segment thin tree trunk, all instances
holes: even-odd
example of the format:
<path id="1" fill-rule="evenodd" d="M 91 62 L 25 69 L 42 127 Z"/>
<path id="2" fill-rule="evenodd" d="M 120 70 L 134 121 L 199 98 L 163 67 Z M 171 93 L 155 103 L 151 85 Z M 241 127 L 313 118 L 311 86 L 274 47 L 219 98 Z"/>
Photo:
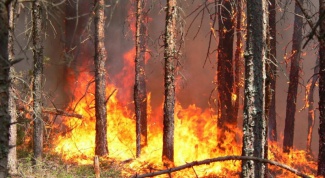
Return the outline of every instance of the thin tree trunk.
<path id="1" fill-rule="evenodd" d="M 43 54 L 42 23 L 42 11 L 41 0 L 33 0 L 32 14 L 33 28 L 32 26 L 33 51 L 34 65 L 33 74 L 33 112 L 34 129 L 33 136 L 33 151 L 34 155 L 33 160 L 34 164 L 38 165 L 42 162 L 43 144 L 43 132 L 44 126 L 43 128 L 42 111 L 42 89 L 43 67 Z M 37 169 L 39 168 L 37 165 Z"/>
<path id="2" fill-rule="evenodd" d="M 294 132 L 294 128 L 296 108 L 297 97 L 298 85 L 299 81 L 300 61 L 301 47 L 303 34 L 302 33 L 303 19 L 303 15 L 301 10 L 297 4 L 295 4 L 295 12 L 294 29 L 292 43 L 292 52 L 290 72 L 288 93 L 287 98 L 286 116 L 285 123 L 284 134 L 283 147 L 283 151 L 287 153 L 291 150 L 293 146 Z M 301 4 L 303 4 L 303 0 L 299 0 Z"/>
<path id="3" fill-rule="evenodd" d="M 226 139 L 225 131 L 230 131 L 234 130 L 230 127 L 237 127 L 237 119 L 233 117 L 233 102 L 232 98 L 233 94 L 234 77 L 233 70 L 233 54 L 234 32 L 234 27 L 232 9 L 231 0 L 222 0 L 220 8 L 218 17 L 219 33 L 218 58 L 217 74 L 218 84 L 217 88 L 218 90 L 218 116 L 219 114 L 218 123 L 218 134 L 219 132 L 218 141 L 219 143 L 223 143 L 223 140 Z"/>
<path id="4" fill-rule="evenodd" d="M 104 13 L 105 1 L 103 0 L 95 0 L 95 16 L 94 20 L 95 26 L 95 56 L 94 60 L 95 64 L 95 99 L 96 121 L 96 139 L 95 154 L 101 156 L 108 155 L 107 134 L 107 113 L 105 99 L 106 101 L 106 72 L 105 67 L 106 55 L 106 51 L 104 42 L 105 38 L 105 32 L 104 28 L 105 24 L 105 17 Z"/>
<path id="5" fill-rule="evenodd" d="M 319 119 L 319 146 L 318 163 L 318 167 L 317 174 L 324 177 L 325 175 L 325 41 L 324 39 L 320 39 L 319 54 L 319 61 L 320 65 L 319 72 L 319 110 L 320 114 Z M 325 0 L 319 0 L 319 7 L 320 5 L 319 13 L 319 17 L 321 17 L 321 15 L 325 13 Z M 321 35 L 325 34 L 325 20 L 323 19 L 322 18 L 320 25 L 320 33 Z"/>
<path id="6" fill-rule="evenodd" d="M 318 77 L 319 69 L 319 58 L 317 58 L 316 61 L 316 65 L 314 69 L 314 75 L 311 82 L 307 97 L 308 113 L 308 122 L 307 139 L 307 143 L 306 150 L 309 155 L 313 156 L 311 147 L 312 139 L 313 129 L 315 122 L 315 118 L 314 99 L 314 91 Z"/>
<path id="7" fill-rule="evenodd" d="M 234 64 L 235 68 L 235 72 L 234 83 L 233 88 L 234 86 L 233 93 L 235 94 L 233 110 L 233 118 L 238 119 L 239 103 L 240 88 L 241 88 L 243 82 L 242 77 L 242 75 L 244 63 L 243 59 L 241 58 L 242 50 L 242 45 L 243 41 L 241 31 L 242 26 L 241 25 L 243 9 L 242 11 L 242 4 L 243 6 L 242 0 L 237 0 L 237 10 L 236 29 L 236 47 Z"/>
<path id="8" fill-rule="evenodd" d="M 266 27 L 268 19 L 267 12 L 267 5 L 268 1 L 264 0 L 247 0 L 247 37 L 246 50 L 244 55 L 245 59 L 245 89 L 243 131 L 243 141 L 242 156 L 252 156 L 261 158 L 265 158 L 265 145 L 267 141 L 266 136 L 266 130 L 267 124 L 265 118 L 265 81 L 264 81 L 266 74 L 265 74 L 266 40 Z M 252 161 L 243 161 L 242 166 L 242 177 L 265 177 L 265 166 L 263 163 L 259 163 Z"/>
<path id="9" fill-rule="evenodd" d="M 165 67 L 165 74 L 164 81 L 165 93 L 164 108 L 163 131 L 163 146 L 162 159 L 165 164 L 167 164 L 174 161 L 174 119 L 175 97 L 175 72 L 177 56 L 176 40 L 177 36 L 176 29 L 177 7 L 177 0 L 167 0 L 166 18 L 165 37 L 164 43 L 165 47 L 164 51 Z"/>
<path id="10" fill-rule="evenodd" d="M 269 61 L 270 68 L 269 77 L 271 97 L 270 100 L 270 104 L 268 118 L 268 124 L 269 122 L 268 131 L 268 136 L 270 141 L 277 141 L 276 112 L 276 104 L 275 106 L 276 97 L 275 99 L 276 93 L 276 85 L 277 69 L 276 48 L 276 4 L 275 0 L 270 0 L 269 7 L 269 31 L 270 39 L 269 43 L 270 49 L 269 53 L 270 63 Z"/>
<path id="11" fill-rule="evenodd" d="M 1 131 L 0 138 L 0 177 L 7 177 L 8 173 L 7 167 L 8 163 L 9 137 L 9 132 L 11 117 L 10 119 L 9 102 L 9 91 L 10 83 L 9 76 L 10 62 L 8 56 L 8 15 L 7 8 L 4 1 L 0 1 L 0 39 L 0 133 Z"/>
<path id="12" fill-rule="evenodd" d="M 147 145 L 147 94 L 146 90 L 145 71 L 145 58 L 147 39 L 146 34 L 147 36 L 146 21 L 144 11 L 146 0 L 137 0 L 137 14 L 136 27 L 136 46 L 135 69 L 135 75 L 134 98 L 135 103 L 136 125 L 136 154 L 138 158 L 141 153 L 142 148 Z"/>
<path id="13" fill-rule="evenodd" d="M 17 124 L 11 124 L 10 127 L 9 147 L 8 164 L 9 175 L 13 176 L 17 174 L 18 173 L 17 164 L 17 151 L 16 147 L 17 141 Z M 14 58 L 14 33 L 15 9 L 17 1 L 13 1 L 9 6 L 9 38 L 8 47 L 9 61 L 13 62 Z M 13 81 L 14 73 L 14 69 L 11 65 L 9 75 L 10 84 L 9 91 L 9 111 L 11 118 L 11 123 L 15 123 L 17 122 L 17 117 L 16 106 L 14 96 L 14 88 L 12 81 Z"/>

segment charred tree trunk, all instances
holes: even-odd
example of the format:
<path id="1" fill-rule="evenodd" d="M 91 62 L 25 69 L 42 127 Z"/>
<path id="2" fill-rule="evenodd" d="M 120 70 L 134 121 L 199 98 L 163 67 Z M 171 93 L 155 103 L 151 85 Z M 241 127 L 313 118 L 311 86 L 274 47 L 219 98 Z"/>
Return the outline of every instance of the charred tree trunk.
<path id="1" fill-rule="evenodd" d="M 135 75 L 134 98 L 135 103 L 136 125 L 136 154 L 138 158 L 141 153 L 142 148 L 147 145 L 147 94 L 146 90 L 145 71 L 145 58 L 147 39 L 146 34 L 147 36 L 146 22 L 145 18 L 144 9 L 146 1 L 144 0 L 137 0 L 136 29 L 136 46 L 135 69 Z"/>
<path id="2" fill-rule="evenodd" d="M 237 16 L 236 23 L 236 47 L 234 63 L 235 68 L 235 72 L 233 89 L 233 93 L 235 94 L 233 110 L 233 118 L 237 120 L 238 119 L 239 101 L 240 89 L 243 85 L 242 84 L 243 82 L 242 77 L 244 61 L 243 60 L 241 57 L 242 53 L 242 43 L 243 41 L 241 32 L 242 30 L 241 22 L 242 20 L 242 12 L 243 14 L 242 5 L 243 5 L 242 0 L 237 0 L 237 13 L 236 18 Z"/>
<path id="3" fill-rule="evenodd" d="M 10 119 L 9 98 L 9 92 L 10 82 L 9 78 L 10 62 L 8 56 L 8 15 L 7 8 L 4 1 L 0 1 L 0 39 L 0 133 L 1 131 L 0 138 L 0 177 L 8 177 L 8 171 L 7 167 L 8 165 L 8 161 L 9 139 L 9 132 L 11 117 Z"/>
<path id="4" fill-rule="evenodd" d="M 218 141 L 221 145 L 226 137 L 225 131 L 230 131 L 234 130 L 230 127 L 237 127 L 237 119 L 233 117 L 233 102 L 232 98 L 233 94 L 234 77 L 233 72 L 233 53 L 234 31 L 234 27 L 232 9 L 231 0 L 222 0 L 220 8 L 218 17 L 219 31 L 218 59 L 217 75 L 218 83 L 217 90 L 218 88 L 218 116 L 219 114 L 218 123 L 218 133 L 220 134 L 218 137 Z"/>
<path id="5" fill-rule="evenodd" d="M 9 73 L 10 86 L 9 87 L 9 113 L 11 117 L 11 123 L 16 123 L 10 125 L 9 149 L 8 164 L 9 175 L 13 176 L 17 174 L 18 173 L 17 164 L 17 151 L 16 147 L 17 141 L 17 117 L 16 106 L 14 96 L 14 87 L 12 82 L 14 77 L 14 69 L 11 65 Z M 8 47 L 9 61 L 12 62 L 14 61 L 14 29 L 15 13 L 15 9 L 17 1 L 12 1 L 10 5 L 9 6 L 9 34 L 8 39 L 9 37 Z"/>
<path id="6" fill-rule="evenodd" d="M 319 72 L 319 110 L 320 114 L 319 119 L 319 148 L 318 163 L 318 167 L 317 174 L 324 177 L 325 175 L 325 41 L 324 37 L 325 31 L 325 20 L 323 19 L 322 18 L 320 25 L 320 34 L 323 38 L 318 42 L 320 42 L 319 51 L 319 61 L 320 65 Z M 323 0 L 319 0 L 319 7 L 320 5 L 319 14 L 320 19 L 321 17 L 325 12 L 325 1 Z"/>
<path id="7" fill-rule="evenodd" d="M 268 81 L 269 79 L 270 95 L 270 102 L 268 114 L 267 113 L 268 119 L 268 136 L 270 141 L 277 141 L 276 112 L 275 98 L 276 90 L 277 65 L 276 52 L 276 4 L 275 0 L 270 0 L 269 7 L 269 58 L 270 62 L 268 62 L 269 67 L 270 71 L 268 73 L 269 77 Z"/>
<path id="8" fill-rule="evenodd" d="M 266 130 L 267 124 L 265 118 L 265 78 L 266 38 L 266 27 L 268 19 L 267 12 L 267 5 L 268 1 L 264 0 L 247 0 L 247 37 L 246 50 L 244 55 L 245 59 L 245 89 L 243 131 L 243 141 L 242 156 L 253 156 L 261 158 L 265 158 L 265 145 L 267 141 L 266 136 Z M 252 161 L 242 161 L 242 177 L 265 177 L 265 166 L 263 163 L 259 163 Z"/>
<path id="9" fill-rule="evenodd" d="M 284 152 L 289 153 L 293 146 L 294 132 L 294 128 L 296 108 L 297 95 L 299 79 L 300 63 L 301 46 L 303 34 L 302 33 L 303 19 L 303 15 L 301 10 L 297 4 L 295 4 L 295 13 L 294 28 L 292 44 L 292 51 L 289 84 L 287 99 L 286 115 L 284 132 L 283 149 Z M 299 0 L 301 4 L 303 4 L 303 0 Z"/>
<path id="10" fill-rule="evenodd" d="M 105 32 L 104 28 L 105 24 L 105 17 L 104 13 L 105 1 L 103 0 L 95 0 L 95 15 L 94 19 L 95 27 L 95 55 L 94 59 L 95 67 L 95 99 L 96 121 L 96 135 L 95 154 L 101 156 L 108 155 L 107 134 L 107 113 L 105 99 L 106 101 L 106 72 L 105 67 L 106 55 L 106 51 L 104 42 L 105 38 Z"/>
<path id="11" fill-rule="evenodd" d="M 310 84 L 309 90 L 307 92 L 308 96 L 307 94 L 308 115 L 308 122 L 307 139 L 307 143 L 306 150 L 309 155 L 313 156 L 312 153 L 311 147 L 312 139 L 313 129 L 315 122 L 315 118 L 314 99 L 314 91 L 318 77 L 317 75 L 319 72 L 319 58 L 317 58 L 316 63 L 316 65 L 314 69 L 314 75 Z"/>
<path id="12" fill-rule="evenodd" d="M 167 0 L 166 17 L 165 37 L 164 42 L 164 49 L 165 71 L 164 82 L 165 92 L 164 107 L 163 130 L 163 146 L 162 159 L 164 163 L 168 165 L 169 162 L 174 162 L 174 119 L 175 97 L 175 72 L 177 56 L 176 40 L 177 36 L 176 30 L 177 10 L 177 0 Z"/>
<path id="13" fill-rule="evenodd" d="M 33 52 L 34 65 L 33 74 L 33 113 L 34 128 L 33 137 L 33 152 L 34 154 L 33 161 L 35 165 L 39 165 L 42 161 L 43 145 L 43 129 L 44 131 L 42 116 L 42 89 L 43 67 L 43 43 L 42 34 L 43 36 L 42 29 L 42 11 L 41 0 L 33 0 L 32 14 L 33 28 L 32 26 Z"/>

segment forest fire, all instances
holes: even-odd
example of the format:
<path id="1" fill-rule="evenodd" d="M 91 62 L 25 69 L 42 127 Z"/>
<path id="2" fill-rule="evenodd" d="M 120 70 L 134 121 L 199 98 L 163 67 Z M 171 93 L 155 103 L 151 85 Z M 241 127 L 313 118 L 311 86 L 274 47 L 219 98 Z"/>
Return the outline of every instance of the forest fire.
<path id="1" fill-rule="evenodd" d="M 123 176 L 128 177 L 138 173 L 146 173 L 154 170 L 166 168 L 161 161 L 162 149 L 162 110 L 156 109 L 152 110 L 150 104 L 150 94 L 148 94 L 148 145 L 144 148 L 140 157 L 136 159 L 136 150 L 135 140 L 136 138 L 134 113 L 131 108 L 126 106 L 122 96 L 130 97 L 132 92 L 132 70 L 134 66 L 126 61 L 132 61 L 134 54 L 134 48 L 124 55 L 124 60 L 127 63 L 120 74 L 116 75 L 126 84 L 124 88 L 120 90 L 126 93 L 122 93 L 112 84 L 108 84 L 106 88 L 107 95 L 107 113 L 108 129 L 107 136 L 108 140 L 109 158 L 124 165 Z M 226 133 L 228 139 L 223 141 L 221 150 L 218 146 L 217 119 L 213 110 L 209 109 L 204 110 L 192 104 L 185 108 L 177 104 L 175 110 L 175 166 L 182 165 L 194 161 L 223 156 L 232 155 L 241 155 L 241 129 L 239 128 L 232 132 Z M 62 157 L 62 159 L 68 162 L 80 164 L 92 164 L 94 156 L 95 142 L 95 119 L 94 96 L 94 87 L 93 76 L 88 72 L 81 72 L 77 78 L 69 81 L 76 81 L 70 83 L 70 90 L 74 91 L 74 100 L 69 105 L 69 109 L 83 116 L 83 119 L 75 118 L 64 118 L 64 126 L 60 126 L 64 134 L 59 135 L 53 145 L 55 145 L 54 152 Z M 314 174 L 317 165 L 305 151 L 297 150 L 293 150 L 289 155 L 282 153 L 282 149 L 275 143 L 269 144 L 269 151 L 268 156 L 270 160 L 274 160 L 291 166 L 305 173 Z M 199 177 L 210 176 L 239 176 L 241 161 L 226 161 L 203 165 L 177 172 L 172 174 L 177 177 L 181 177 L 195 175 Z M 270 166 L 272 174 L 289 176 L 289 173 L 278 168 Z M 236 138 L 235 144 L 230 138 Z M 127 77 L 122 74 L 127 72 Z"/>

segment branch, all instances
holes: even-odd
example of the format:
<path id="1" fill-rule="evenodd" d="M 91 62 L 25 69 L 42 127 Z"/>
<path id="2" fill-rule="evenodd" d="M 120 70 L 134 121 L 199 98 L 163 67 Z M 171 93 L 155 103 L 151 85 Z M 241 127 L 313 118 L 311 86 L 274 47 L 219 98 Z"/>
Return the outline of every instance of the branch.
<path id="1" fill-rule="evenodd" d="M 114 93 L 115 93 L 117 89 L 114 89 L 110 95 L 108 97 L 105 102 L 105 106 L 109 100 Z"/>
<path id="2" fill-rule="evenodd" d="M 205 164 L 209 164 L 215 162 L 223 161 L 236 160 L 250 160 L 257 161 L 274 165 L 287 170 L 297 175 L 298 176 L 305 178 L 310 178 L 310 176 L 304 174 L 295 169 L 288 166 L 284 164 L 279 163 L 275 161 L 259 158 L 255 157 L 245 156 L 223 156 L 225 157 L 220 157 L 202 160 L 203 161 L 194 161 L 190 163 L 185 164 L 181 166 L 176 167 L 160 171 L 145 174 L 139 175 L 135 175 L 131 177 L 134 178 L 139 178 L 150 177 L 174 172 L 193 167 L 193 166 L 197 166 Z"/>
<path id="3" fill-rule="evenodd" d="M 83 116 L 79 114 L 72 112 L 70 112 L 58 109 L 52 108 L 43 108 L 42 111 L 43 113 L 55 115 L 60 115 L 68 117 L 73 117 L 81 119 L 83 118 Z"/>

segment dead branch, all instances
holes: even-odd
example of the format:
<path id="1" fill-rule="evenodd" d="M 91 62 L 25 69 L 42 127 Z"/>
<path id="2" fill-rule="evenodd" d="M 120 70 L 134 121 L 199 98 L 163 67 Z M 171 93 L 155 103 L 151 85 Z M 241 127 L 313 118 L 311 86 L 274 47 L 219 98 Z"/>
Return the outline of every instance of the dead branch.
<path id="1" fill-rule="evenodd" d="M 59 115 L 69 117 L 73 117 L 81 119 L 83 118 L 83 116 L 79 114 L 72 112 L 65 111 L 60 109 L 50 108 L 43 108 L 42 111 L 43 113 L 55 115 Z"/>
<path id="2" fill-rule="evenodd" d="M 110 95 L 108 97 L 105 102 L 106 105 L 107 103 L 111 97 L 116 91 L 118 89 L 114 89 Z"/>
<path id="3" fill-rule="evenodd" d="M 266 159 L 259 158 L 255 157 L 243 156 L 236 156 L 232 155 L 234 156 L 227 156 L 214 158 L 202 160 L 203 161 L 195 161 L 176 167 L 160 171 L 145 174 L 139 175 L 135 175 L 131 177 L 134 178 L 139 178 L 150 177 L 168 173 L 169 174 L 173 172 L 179 171 L 185 169 L 190 168 L 194 166 L 197 166 L 205 164 L 209 164 L 215 162 L 225 161 L 234 160 L 250 160 L 257 161 L 274 165 L 287 170 L 297 175 L 298 176 L 305 178 L 310 178 L 310 176 L 306 175 L 295 169 L 288 166 L 289 165 L 282 164 L 278 162 Z"/>

